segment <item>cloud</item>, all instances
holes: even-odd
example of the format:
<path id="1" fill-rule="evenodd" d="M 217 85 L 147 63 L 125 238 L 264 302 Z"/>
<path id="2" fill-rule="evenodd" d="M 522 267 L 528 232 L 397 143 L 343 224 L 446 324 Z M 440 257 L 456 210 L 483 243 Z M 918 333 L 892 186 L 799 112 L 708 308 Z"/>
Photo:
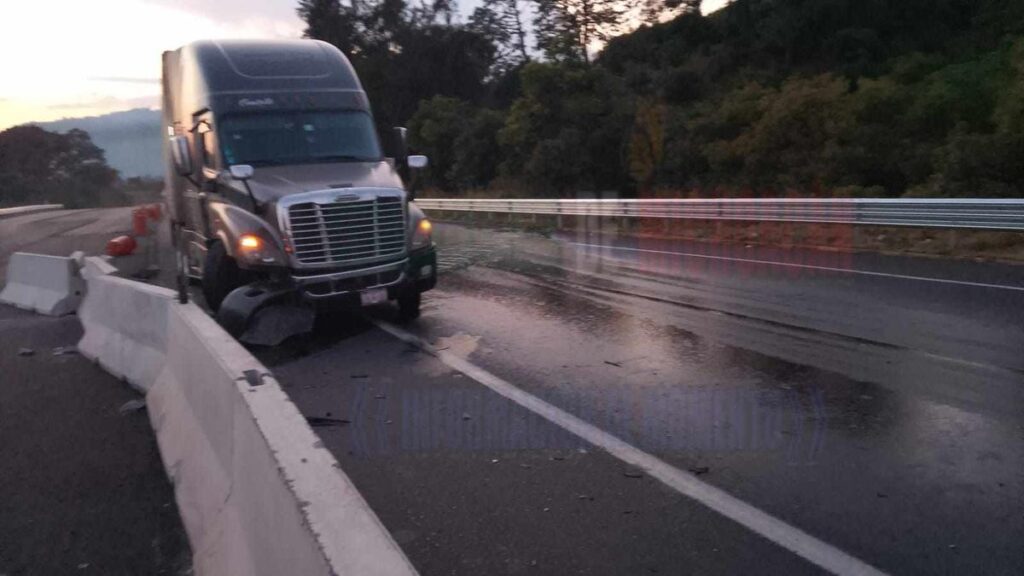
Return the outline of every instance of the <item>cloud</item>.
<path id="1" fill-rule="evenodd" d="M 151 0 L 152 4 L 165 6 L 177 10 L 190 13 L 217 23 L 227 28 L 247 28 L 246 23 L 260 21 L 265 24 L 274 23 L 293 29 L 301 29 L 301 22 L 296 11 L 298 4 L 297 0 L 218 0 L 214 2 L 207 0 Z"/>
<path id="2" fill-rule="evenodd" d="M 132 84 L 136 84 L 159 85 L 161 79 L 157 78 L 127 77 L 121 77 L 112 76 L 108 77 L 90 77 L 89 80 L 103 82 L 127 83 Z"/>
<path id="3" fill-rule="evenodd" d="M 85 100 L 60 102 L 51 104 L 45 107 L 51 110 L 78 110 L 85 109 L 105 111 L 112 111 L 139 108 L 157 108 L 159 104 L 159 95 L 152 95 L 129 98 L 119 98 L 111 96 L 100 96 Z"/>

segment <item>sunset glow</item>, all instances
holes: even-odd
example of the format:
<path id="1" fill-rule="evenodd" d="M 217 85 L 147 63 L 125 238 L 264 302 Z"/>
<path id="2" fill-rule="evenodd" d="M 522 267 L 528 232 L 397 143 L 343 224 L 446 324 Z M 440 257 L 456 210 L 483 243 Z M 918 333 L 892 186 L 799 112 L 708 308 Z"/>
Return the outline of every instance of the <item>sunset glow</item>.
<path id="1" fill-rule="evenodd" d="M 54 0 L 50 2 L 17 2 L 4 7 L 5 17 L 0 20 L 0 52 L 8 56 L 0 60 L 0 129 L 27 122 L 96 115 L 142 107 L 158 107 L 160 56 L 162 52 L 201 38 L 264 38 L 301 36 L 303 25 L 295 14 L 293 0 L 222 0 L 218 2 L 199 0 L 99 0 L 95 2 L 76 0 Z M 728 0 L 712 0 L 704 3 L 704 13 L 711 12 L 726 4 Z M 470 14 L 477 1 L 464 0 L 459 7 L 463 15 Z"/>

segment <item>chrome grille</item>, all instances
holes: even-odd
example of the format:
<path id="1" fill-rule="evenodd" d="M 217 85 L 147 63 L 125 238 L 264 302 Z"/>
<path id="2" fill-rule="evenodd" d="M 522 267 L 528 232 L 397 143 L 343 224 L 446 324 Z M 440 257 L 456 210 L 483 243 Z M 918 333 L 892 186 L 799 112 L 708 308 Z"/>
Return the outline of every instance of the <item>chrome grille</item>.
<path id="1" fill-rule="evenodd" d="M 400 197 L 377 197 L 368 199 L 347 200 L 321 204 L 313 202 L 297 203 L 288 208 L 290 236 L 295 257 L 301 264 L 336 264 L 385 258 L 404 254 L 406 247 L 406 231 L 404 207 Z"/>

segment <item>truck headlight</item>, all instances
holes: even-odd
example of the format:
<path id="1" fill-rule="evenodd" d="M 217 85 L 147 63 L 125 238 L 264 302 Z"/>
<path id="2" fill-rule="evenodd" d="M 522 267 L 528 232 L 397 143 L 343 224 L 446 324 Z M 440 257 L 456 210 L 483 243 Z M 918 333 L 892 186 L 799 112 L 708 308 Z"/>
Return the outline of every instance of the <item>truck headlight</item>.
<path id="1" fill-rule="evenodd" d="M 273 243 L 268 241 L 259 235 L 254 233 L 247 233 L 239 236 L 236 248 L 236 253 L 240 261 L 246 264 L 253 265 L 283 265 L 285 261 L 280 251 Z"/>
<path id="2" fill-rule="evenodd" d="M 412 237 L 411 248 L 415 250 L 429 246 L 432 241 L 432 224 L 428 219 L 424 217 L 417 222 Z"/>

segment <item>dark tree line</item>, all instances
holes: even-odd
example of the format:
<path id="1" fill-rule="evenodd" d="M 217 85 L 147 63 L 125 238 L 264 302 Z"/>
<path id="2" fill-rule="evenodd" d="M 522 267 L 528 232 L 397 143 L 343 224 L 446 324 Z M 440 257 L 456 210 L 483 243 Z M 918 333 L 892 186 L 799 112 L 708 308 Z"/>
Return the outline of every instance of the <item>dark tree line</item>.
<path id="1" fill-rule="evenodd" d="M 1024 0 L 738 0 L 708 17 L 700 15 L 700 0 L 485 0 L 465 23 L 458 23 L 452 1 L 410 3 L 403 0 L 302 0 L 298 11 L 307 24 L 306 36 L 328 40 L 349 55 L 369 92 L 381 127 L 408 124 L 413 146 L 432 157 L 430 183 L 448 193 L 489 187 L 491 193 L 560 194 L 613 189 L 626 194 L 748 194 L 1021 196 L 1024 189 Z"/>
<path id="2" fill-rule="evenodd" d="M 117 188 L 118 173 L 107 165 L 102 150 L 95 146 L 86 132 L 74 129 L 62 134 L 47 131 L 33 125 L 23 125 L 0 131 L 0 207 L 42 203 L 60 203 L 70 208 L 75 208 L 117 204 L 124 199 Z"/>

